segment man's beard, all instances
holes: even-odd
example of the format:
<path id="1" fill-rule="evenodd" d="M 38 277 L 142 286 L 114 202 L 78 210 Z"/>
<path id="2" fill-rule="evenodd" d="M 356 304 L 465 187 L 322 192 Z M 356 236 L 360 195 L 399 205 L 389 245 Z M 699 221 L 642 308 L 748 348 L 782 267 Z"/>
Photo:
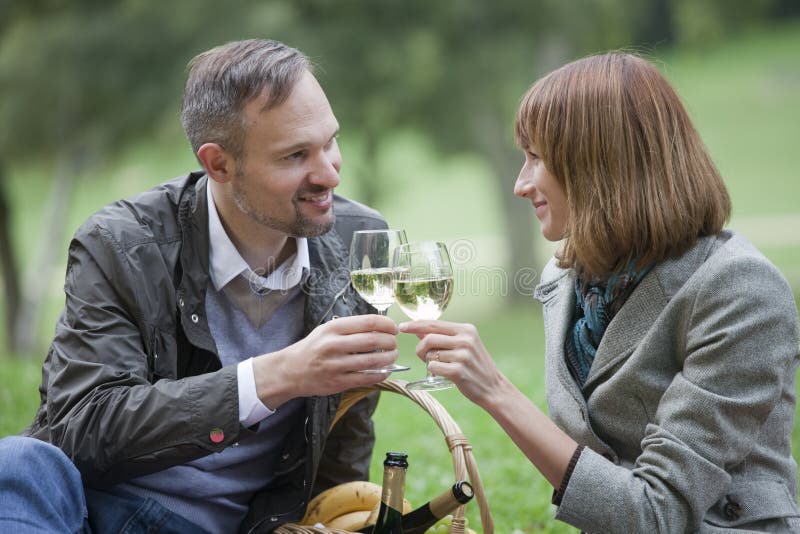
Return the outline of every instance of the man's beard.
<path id="1" fill-rule="evenodd" d="M 260 224 L 268 228 L 279 231 L 294 237 L 315 237 L 328 232 L 332 227 L 335 221 L 335 217 L 333 213 L 333 207 L 331 207 L 331 216 L 320 220 L 315 220 L 305 217 L 301 212 L 297 203 L 300 196 L 318 194 L 329 191 L 325 188 L 316 188 L 297 193 L 292 201 L 295 216 L 293 221 L 283 220 L 273 217 L 268 213 L 258 210 L 252 205 L 246 192 L 237 185 L 238 181 L 234 181 L 232 192 L 233 199 L 238 209 Z"/>
<path id="2" fill-rule="evenodd" d="M 247 193 L 240 185 L 245 179 L 243 173 L 239 171 L 232 185 L 233 200 L 240 211 L 255 221 L 262 225 L 294 237 L 316 237 L 329 231 L 333 226 L 334 221 L 333 206 L 331 206 L 331 215 L 320 220 L 310 219 L 301 213 L 300 208 L 297 204 L 299 198 L 304 195 L 313 195 L 323 193 L 329 190 L 323 187 L 315 188 L 297 193 L 292 201 L 295 216 L 293 221 L 281 220 L 255 208 L 251 202 Z"/>

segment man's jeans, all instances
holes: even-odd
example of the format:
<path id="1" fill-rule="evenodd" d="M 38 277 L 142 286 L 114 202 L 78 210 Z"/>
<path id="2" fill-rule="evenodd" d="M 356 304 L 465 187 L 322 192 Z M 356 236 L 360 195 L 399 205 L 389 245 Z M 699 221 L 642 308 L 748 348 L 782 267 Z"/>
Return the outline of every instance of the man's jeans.
<path id="1" fill-rule="evenodd" d="M 83 487 L 79 473 L 67 456 L 58 448 L 34 438 L 12 436 L 0 439 L 0 533 L 70 533 L 91 534 L 124 533 L 193 534 L 204 531 L 198 526 L 166 509 L 155 501 L 124 493 L 117 494 Z"/>

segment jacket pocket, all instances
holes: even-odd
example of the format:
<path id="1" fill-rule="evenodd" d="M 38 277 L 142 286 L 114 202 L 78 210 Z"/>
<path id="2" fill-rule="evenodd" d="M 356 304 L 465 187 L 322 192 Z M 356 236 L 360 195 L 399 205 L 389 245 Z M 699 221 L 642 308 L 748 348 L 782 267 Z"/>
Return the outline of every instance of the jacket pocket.
<path id="1" fill-rule="evenodd" d="M 794 525 L 794 518 L 800 518 L 800 512 L 785 483 L 779 480 L 761 479 L 762 480 L 742 481 L 734 484 L 722 499 L 709 509 L 699 532 L 704 533 L 719 532 L 719 528 L 732 528 L 759 531 L 785 531 L 789 522 Z"/>

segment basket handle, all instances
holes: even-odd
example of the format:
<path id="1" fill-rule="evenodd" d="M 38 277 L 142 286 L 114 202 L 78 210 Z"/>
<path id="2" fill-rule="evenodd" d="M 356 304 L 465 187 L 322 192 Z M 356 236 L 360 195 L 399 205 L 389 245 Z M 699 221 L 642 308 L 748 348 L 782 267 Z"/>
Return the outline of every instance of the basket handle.
<path id="1" fill-rule="evenodd" d="M 484 534 L 493 534 L 494 526 L 488 503 L 471 446 L 457 424 L 440 403 L 429 393 L 422 391 L 411 391 L 406 388 L 406 382 L 401 380 L 386 380 L 379 383 L 345 391 L 331 425 L 332 428 L 344 414 L 356 403 L 374 391 L 387 391 L 407 397 L 424 409 L 433 419 L 444 435 L 446 443 L 452 455 L 456 480 L 468 479 L 474 488 Z M 457 508 L 453 515 L 450 534 L 463 534 L 466 530 L 464 518 L 466 508 L 462 505 Z"/>

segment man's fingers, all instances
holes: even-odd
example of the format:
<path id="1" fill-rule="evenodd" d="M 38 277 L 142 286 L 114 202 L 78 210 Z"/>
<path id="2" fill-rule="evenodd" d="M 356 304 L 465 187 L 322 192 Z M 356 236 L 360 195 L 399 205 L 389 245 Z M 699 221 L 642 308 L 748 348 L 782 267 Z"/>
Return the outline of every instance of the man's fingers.
<path id="1" fill-rule="evenodd" d="M 365 332 L 333 337 L 328 339 L 327 347 L 330 354 L 366 353 L 378 350 L 393 350 L 397 348 L 397 339 L 395 335 L 378 332 Z"/>
<path id="2" fill-rule="evenodd" d="M 351 371 L 356 372 L 366 369 L 379 369 L 390 365 L 395 362 L 395 361 L 399 355 L 399 351 L 395 350 L 383 351 L 353 355 L 349 362 L 352 368 Z"/>
<path id="3" fill-rule="evenodd" d="M 392 364 L 397 358 L 399 354 L 399 350 L 388 350 L 384 351 L 373 351 L 355 354 L 349 354 L 338 356 L 327 361 L 323 372 L 323 368 L 317 369 L 328 377 L 339 375 L 339 376 L 357 372 L 366 369 L 376 369 L 385 367 Z"/>
<path id="4" fill-rule="evenodd" d="M 325 327 L 337 333 L 344 335 L 366 332 L 382 332 L 393 335 L 398 333 L 397 326 L 392 319 L 384 316 L 373 314 L 344 317 L 338 318 L 325 324 Z"/>
<path id="5" fill-rule="evenodd" d="M 433 333 L 437 333 L 447 335 L 454 335 L 458 333 L 459 329 L 462 325 L 458 323 L 447 322 L 443 321 L 422 320 L 422 321 L 405 322 L 398 325 L 398 330 L 402 333 L 416 334 L 418 336 L 424 336 Z"/>

